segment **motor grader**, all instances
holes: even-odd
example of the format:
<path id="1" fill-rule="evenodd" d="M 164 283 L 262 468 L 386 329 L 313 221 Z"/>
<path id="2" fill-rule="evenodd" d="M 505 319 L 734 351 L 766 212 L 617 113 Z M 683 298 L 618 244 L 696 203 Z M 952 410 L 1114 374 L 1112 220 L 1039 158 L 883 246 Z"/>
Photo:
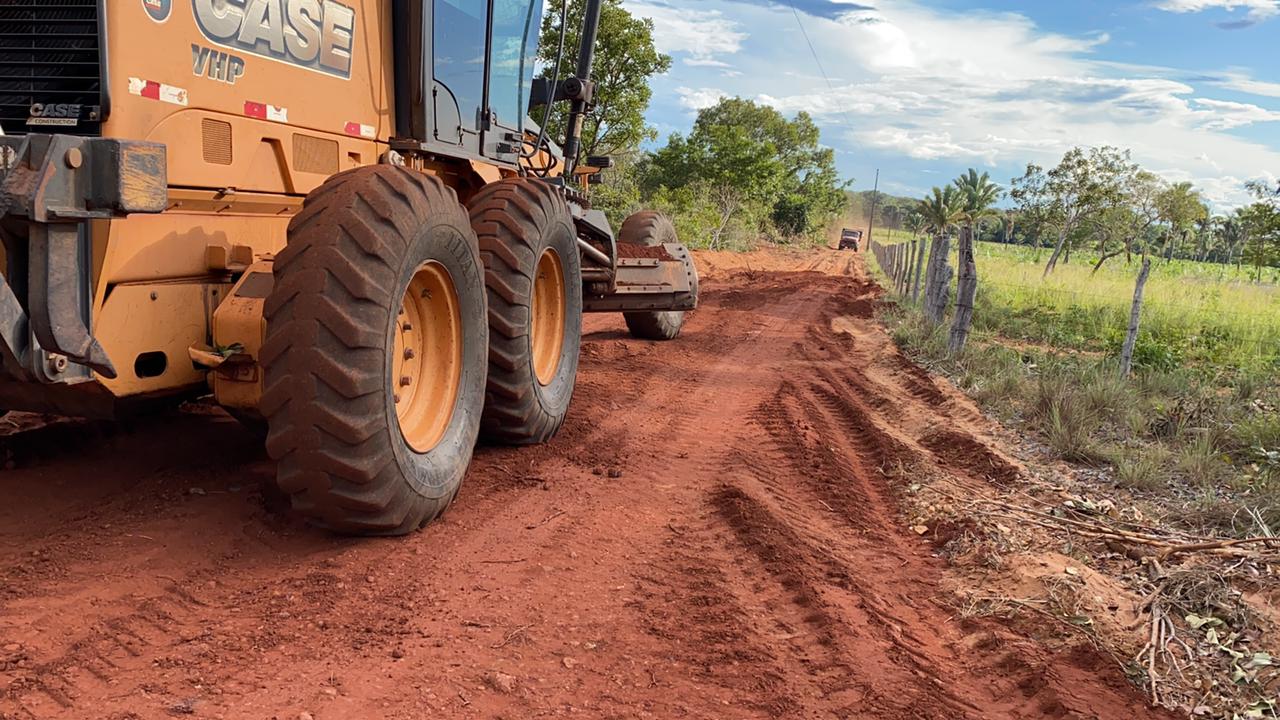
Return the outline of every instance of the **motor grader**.
<path id="1" fill-rule="evenodd" d="M 583 312 L 621 312 L 634 336 L 658 340 L 674 339 L 697 298 L 697 272 L 668 219 L 650 211 L 629 216 L 615 235 L 602 211 L 591 208 L 586 181 L 608 158 L 580 158 L 582 123 L 593 102 L 592 64 L 601 0 L 587 0 L 575 73 L 567 77 L 533 77 L 542 0 L 5 0 L 0 6 L 0 205 L 3 269 L 0 285 L 0 409 L 107 418 L 209 393 L 231 415 L 265 431 L 267 452 L 277 461 L 277 485 L 296 511 L 337 532 L 401 534 L 431 521 L 454 500 L 479 435 L 504 444 L 540 443 L 552 437 L 564 421 L 575 386 Z M 567 133 L 558 146 L 545 130 L 552 111 L 567 112 Z M 558 53 L 564 53 L 565 13 L 561 5 Z"/>

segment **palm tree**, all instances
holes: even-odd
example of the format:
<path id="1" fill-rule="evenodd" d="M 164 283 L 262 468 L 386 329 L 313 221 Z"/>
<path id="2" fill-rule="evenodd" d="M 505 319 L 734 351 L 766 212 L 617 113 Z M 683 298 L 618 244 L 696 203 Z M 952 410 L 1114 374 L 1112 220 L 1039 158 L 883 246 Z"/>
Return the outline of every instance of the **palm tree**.
<path id="1" fill-rule="evenodd" d="M 936 324 L 941 322 L 945 312 L 949 291 L 951 269 L 947 265 L 951 231 L 962 218 L 963 210 L 963 199 L 953 184 L 943 188 L 933 187 L 930 195 L 919 201 L 916 210 L 923 220 L 924 229 L 932 235 L 929 260 L 925 281 L 925 313 L 929 320 Z"/>
<path id="2" fill-rule="evenodd" d="M 961 198 L 959 219 L 963 224 L 959 246 L 959 275 L 957 283 L 957 308 L 950 334 L 949 346 L 952 353 L 959 352 L 965 344 L 971 324 L 978 280 L 974 251 L 974 245 L 979 224 L 984 218 L 999 215 L 994 206 L 1002 193 L 1001 188 L 990 180 L 988 173 L 984 172 L 980 175 L 975 169 L 970 168 L 967 173 L 953 182 Z"/>
<path id="3" fill-rule="evenodd" d="M 1218 217 L 1207 213 L 1195 221 L 1195 230 L 1199 248 L 1197 260 L 1204 262 L 1216 248 L 1217 242 Z"/>
<path id="4" fill-rule="evenodd" d="M 990 181 L 989 173 L 983 172 L 980 176 L 975 169 L 971 168 L 952 183 L 962 196 L 962 212 L 960 220 L 968 228 L 970 240 L 976 240 L 976 228 L 984 218 L 998 216 L 999 212 L 994 206 L 1003 192 L 1000 186 Z"/>
<path id="5" fill-rule="evenodd" d="M 923 221 L 925 230 L 936 237 L 947 234 L 961 219 L 962 208 L 962 199 L 954 186 L 948 185 L 943 188 L 933 187 L 931 193 L 917 203 L 916 211 Z"/>
<path id="6" fill-rule="evenodd" d="M 1225 247 L 1226 253 L 1224 261 L 1227 265 L 1236 264 L 1238 268 L 1240 255 L 1237 251 L 1242 246 L 1245 236 L 1244 227 L 1238 211 L 1232 215 L 1220 219 L 1219 226 L 1219 235 Z"/>
<path id="7" fill-rule="evenodd" d="M 924 228 L 924 219 L 916 209 L 910 209 L 906 211 L 903 223 L 905 229 L 912 234 L 913 238 L 917 237 Z"/>

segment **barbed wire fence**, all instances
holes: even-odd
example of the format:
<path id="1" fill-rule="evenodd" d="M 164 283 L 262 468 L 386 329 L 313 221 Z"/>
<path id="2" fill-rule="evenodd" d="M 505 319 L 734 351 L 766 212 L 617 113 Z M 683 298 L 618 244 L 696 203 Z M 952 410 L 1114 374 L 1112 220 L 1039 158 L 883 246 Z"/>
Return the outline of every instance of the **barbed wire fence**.
<path id="1" fill-rule="evenodd" d="M 978 293 L 996 297 L 1020 294 L 1032 299 L 1029 319 L 1043 319 L 1046 313 L 1060 312 L 1074 315 L 1073 321 L 1099 339 L 1110 334 L 1126 334 L 1130 331 L 1131 299 L 1112 293 L 1095 292 L 982 277 Z M 1227 321 L 1233 332 L 1229 342 L 1256 358 L 1270 362 L 1280 362 L 1280 328 L 1273 319 L 1263 314 L 1246 312 L 1224 306 L 1222 302 L 1192 303 L 1159 298 L 1147 292 L 1141 299 L 1140 308 L 1143 319 L 1166 321 L 1198 315 L 1210 316 Z M 923 302 L 923 274 L 928 262 L 929 242 L 927 237 L 896 242 L 869 241 L 868 248 L 887 280 L 887 289 L 901 302 L 914 304 Z M 975 326 L 986 325 L 976 317 Z M 1050 302 L 1036 303 L 1035 299 L 1046 299 Z"/>

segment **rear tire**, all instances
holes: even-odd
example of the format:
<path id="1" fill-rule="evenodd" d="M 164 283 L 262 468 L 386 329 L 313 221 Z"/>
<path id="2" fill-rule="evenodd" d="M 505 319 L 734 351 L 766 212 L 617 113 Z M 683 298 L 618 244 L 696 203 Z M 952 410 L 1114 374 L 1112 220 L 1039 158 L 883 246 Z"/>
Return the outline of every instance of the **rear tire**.
<path id="1" fill-rule="evenodd" d="M 294 509 L 331 530 L 356 534 L 400 534 L 416 529 L 442 513 L 457 494 L 477 436 L 486 372 L 487 331 L 483 282 L 475 235 L 453 191 L 433 176 L 385 165 L 359 168 L 336 175 L 307 197 L 303 210 L 290 222 L 288 244 L 274 261 L 275 288 L 264 305 L 267 328 L 261 359 L 266 374 L 261 409 L 269 424 L 267 450 L 278 462 L 277 482 Z"/>
<path id="2" fill-rule="evenodd" d="M 679 243 L 676 231 L 669 217 L 655 211 L 640 211 L 626 218 L 618 234 L 618 244 L 631 244 L 651 247 L 667 243 Z M 636 311 L 623 313 L 626 324 L 631 335 L 636 338 L 662 341 L 675 339 L 679 334 L 685 321 L 685 311 Z M 697 277 L 694 273 L 692 290 L 695 298 L 697 294 Z"/>
<path id="3" fill-rule="evenodd" d="M 509 444 L 537 444 L 551 439 L 564 422 L 575 386 L 581 340 L 582 286 L 577 236 L 566 199 L 552 186 L 542 181 L 514 178 L 493 183 L 480 190 L 470 203 L 471 223 L 477 233 L 487 289 L 489 328 L 489 372 L 481 431 L 488 440 Z"/>

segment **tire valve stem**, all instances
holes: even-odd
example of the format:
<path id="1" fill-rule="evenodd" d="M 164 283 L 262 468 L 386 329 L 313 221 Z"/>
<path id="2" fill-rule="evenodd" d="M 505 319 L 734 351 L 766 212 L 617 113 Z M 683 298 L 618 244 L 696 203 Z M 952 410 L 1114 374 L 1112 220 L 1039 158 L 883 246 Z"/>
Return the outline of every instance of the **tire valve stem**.
<path id="1" fill-rule="evenodd" d="M 400 378 L 400 382 L 401 386 L 408 386 L 412 383 L 411 377 L 406 375 Z"/>
<path id="2" fill-rule="evenodd" d="M 401 400 L 401 398 L 399 394 L 393 394 L 393 399 L 394 403 L 398 404 Z"/>

